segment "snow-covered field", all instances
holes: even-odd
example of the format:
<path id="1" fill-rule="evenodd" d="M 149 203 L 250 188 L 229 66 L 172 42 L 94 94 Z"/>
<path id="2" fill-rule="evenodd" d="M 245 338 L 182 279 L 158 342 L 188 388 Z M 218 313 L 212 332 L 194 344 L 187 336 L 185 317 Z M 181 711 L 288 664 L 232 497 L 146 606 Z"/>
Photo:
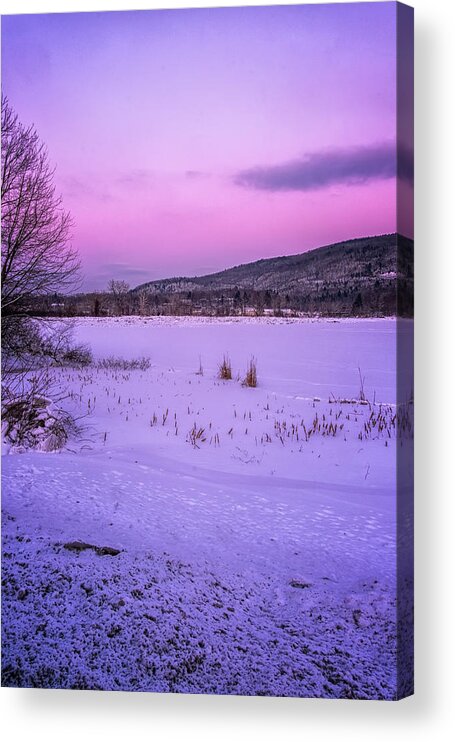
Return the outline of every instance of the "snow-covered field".
<path id="1" fill-rule="evenodd" d="M 409 690 L 397 675 L 396 565 L 396 322 L 392 320 L 323 321 L 255 319 L 132 318 L 77 320 L 76 339 L 91 346 L 96 362 L 87 368 L 55 369 L 56 381 L 70 394 L 64 405 L 80 418 L 81 434 L 61 453 L 3 451 L 3 472 L 3 682 L 8 685 L 390 699 Z M 135 370 L 100 362 L 111 356 L 128 360 L 147 357 L 151 364 Z M 252 389 L 241 384 L 250 356 L 257 358 L 258 386 Z M 217 372 L 224 353 L 230 356 L 234 379 L 221 382 Z M 368 404 L 360 404 L 361 376 Z"/>

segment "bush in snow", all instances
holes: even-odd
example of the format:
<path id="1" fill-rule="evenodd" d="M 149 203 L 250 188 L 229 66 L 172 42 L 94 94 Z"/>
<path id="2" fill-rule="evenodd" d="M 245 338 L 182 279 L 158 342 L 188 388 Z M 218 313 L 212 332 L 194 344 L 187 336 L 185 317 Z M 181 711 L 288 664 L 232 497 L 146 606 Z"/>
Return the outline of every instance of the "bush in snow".
<path id="1" fill-rule="evenodd" d="M 232 369 L 230 360 L 228 356 L 224 354 L 222 362 L 219 366 L 219 373 L 218 375 L 220 379 L 225 380 L 232 380 Z"/>
<path id="2" fill-rule="evenodd" d="M 257 367 L 256 360 L 253 356 L 248 364 L 246 373 L 245 377 L 243 381 L 243 386 L 253 387 L 257 387 Z"/>
<path id="3" fill-rule="evenodd" d="M 61 410 L 47 397 L 37 394 L 31 393 L 23 397 L 7 401 L 3 404 L 2 427 L 5 440 L 17 450 L 31 448 L 47 452 L 59 450 L 65 445 L 70 434 L 75 428 L 74 422 L 70 415 Z"/>

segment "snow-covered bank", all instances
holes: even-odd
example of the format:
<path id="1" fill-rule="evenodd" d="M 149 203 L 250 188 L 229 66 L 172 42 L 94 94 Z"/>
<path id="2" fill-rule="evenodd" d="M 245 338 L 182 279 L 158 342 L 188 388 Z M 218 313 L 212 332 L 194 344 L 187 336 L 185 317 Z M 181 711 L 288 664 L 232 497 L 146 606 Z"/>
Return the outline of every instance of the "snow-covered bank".
<path id="1" fill-rule="evenodd" d="M 55 370 L 57 380 L 69 389 L 72 411 L 87 414 L 83 439 L 72 443 L 73 452 L 12 454 L 3 458 L 3 535 L 4 539 L 3 678 L 7 684 L 313 696 L 394 698 L 396 694 L 396 528 L 394 391 L 395 331 L 394 322 L 308 323 L 155 322 L 136 319 L 78 321 L 77 338 L 90 344 L 95 356 L 150 357 L 151 368 L 128 370 L 95 367 Z M 222 353 L 227 351 L 240 375 L 251 353 L 258 358 L 259 387 L 245 389 L 237 379 L 222 383 L 215 375 Z M 367 396 L 374 395 L 378 404 L 341 403 L 341 399 L 358 395 L 358 365 L 362 368 Z M 76 552 L 63 546 L 75 541 L 122 550 L 115 556 L 102 556 L 93 549 Z M 187 435 L 194 425 L 204 431 L 195 447 Z M 382 429 L 377 420 L 389 410 Z M 197 373 L 200 355 L 204 374 Z M 373 413 L 376 423 L 365 428 Z"/>
<path id="2" fill-rule="evenodd" d="M 197 480 L 192 476 L 96 457 L 54 456 L 53 461 L 31 455 L 9 457 L 4 482 L 3 678 L 5 683 L 22 685 L 312 696 L 392 698 L 396 684 L 395 599 L 393 589 L 393 538 L 388 517 L 381 508 L 364 506 L 360 492 L 340 514 L 340 503 L 334 493 L 313 493 L 307 489 L 288 491 L 280 486 L 266 490 L 233 477 L 229 485 Z M 118 556 L 99 556 L 92 549 L 79 553 L 63 547 L 74 540 L 122 550 Z"/>

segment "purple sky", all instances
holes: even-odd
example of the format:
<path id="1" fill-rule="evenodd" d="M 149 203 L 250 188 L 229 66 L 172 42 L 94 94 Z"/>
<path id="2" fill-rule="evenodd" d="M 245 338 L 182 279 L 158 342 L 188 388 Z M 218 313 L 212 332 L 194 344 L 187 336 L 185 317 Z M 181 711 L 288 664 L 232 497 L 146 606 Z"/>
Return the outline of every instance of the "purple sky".
<path id="1" fill-rule="evenodd" d="M 2 87 L 24 123 L 34 123 L 56 166 L 57 185 L 75 221 L 74 242 L 82 256 L 86 289 L 104 288 L 111 277 L 124 278 L 134 285 L 157 277 L 201 274 L 262 257 L 294 253 L 346 238 L 396 231 L 395 143 L 396 139 L 396 6 L 395 2 L 331 5 L 15 16 L 2 17 Z M 404 146 L 403 188 L 409 201 L 412 163 Z M 410 235 L 411 221 L 401 228 Z"/>

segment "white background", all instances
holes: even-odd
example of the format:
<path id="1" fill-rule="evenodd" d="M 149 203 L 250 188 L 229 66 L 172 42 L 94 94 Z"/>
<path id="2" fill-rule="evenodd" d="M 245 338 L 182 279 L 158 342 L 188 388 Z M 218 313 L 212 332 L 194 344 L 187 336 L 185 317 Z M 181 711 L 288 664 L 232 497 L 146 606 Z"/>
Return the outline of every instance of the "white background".
<path id="1" fill-rule="evenodd" d="M 416 457 L 416 696 L 399 703 L 160 695 L 142 694 L 1 689 L 0 694 L 0 717 L 4 740 L 19 742 L 31 737 L 35 742 L 59 740 L 84 742 L 144 738 L 163 740 L 271 740 L 277 737 L 284 742 L 295 740 L 384 740 L 449 740 L 449 722 L 453 722 L 455 701 L 453 636 L 455 632 L 453 541 L 455 488 L 452 480 L 455 460 L 455 396 L 453 307 L 455 298 L 453 220 L 455 210 L 454 165 L 455 99 L 454 92 L 455 2 L 451 0 L 414 0 L 416 53 L 416 401 L 417 424 Z M 3 0 L 1 13 L 7 13 L 245 4 L 235 0 L 216 1 L 154 0 Z M 272 4 L 270 0 L 250 1 L 246 4 Z"/>

